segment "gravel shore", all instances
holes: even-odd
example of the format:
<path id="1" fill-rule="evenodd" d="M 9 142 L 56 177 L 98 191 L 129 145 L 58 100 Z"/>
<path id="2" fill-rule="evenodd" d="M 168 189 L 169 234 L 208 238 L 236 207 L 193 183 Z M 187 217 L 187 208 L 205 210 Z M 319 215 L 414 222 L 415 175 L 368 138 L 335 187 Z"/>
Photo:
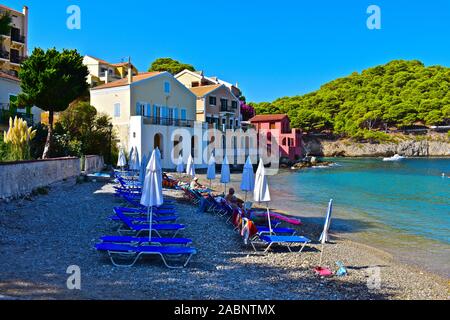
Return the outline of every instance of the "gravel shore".
<path id="1" fill-rule="evenodd" d="M 120 201 L 113 196 L 113 185 L 94 182 L 77 184 L 72 180 L 51 187 L 49 194 L 0 204 L 0 299 L 449 299 L 449 285 L 448 280 L 396 262 L 386 253 L 370 247 L 336 237 L 325 248 L 322 264 L 336 270 L 335 261 L 342 261 L 348 269 L 348 276 L 324 278 L 317 277 L 312 270 L 318 263 L 321 249 L 320 244 L 312 243 L 301 253 L 290 253 L 278 247 L 266 255 L 256 253 L 243 243 L 242 239 L 223 218 L 207 213 L 197 213 L 197 208 L 182 200 L 182 192 L 165 189 L 165 197 L 177 200 L 176 205 L 180 217 L 179 222 L 188 225 L 179 236 L 191 238 L 198 251 L 186 269 L 172 270 L 165 268 L 159 257 L 143 258 L 133 268 L 113 267 L 106 255 L 95 251 L 93 247 L 99 237 L 105 235 L 116 235 L 117 223 L 106 220 L 115 205 L 120 205 Z M 68 276 L 66 269 L 72 265 L 80 266 L 81 273 L 81 290 L 68 290 L 66 283 Z M 317 240 L 322 227 L 304 224 L 297 232 Z"/>

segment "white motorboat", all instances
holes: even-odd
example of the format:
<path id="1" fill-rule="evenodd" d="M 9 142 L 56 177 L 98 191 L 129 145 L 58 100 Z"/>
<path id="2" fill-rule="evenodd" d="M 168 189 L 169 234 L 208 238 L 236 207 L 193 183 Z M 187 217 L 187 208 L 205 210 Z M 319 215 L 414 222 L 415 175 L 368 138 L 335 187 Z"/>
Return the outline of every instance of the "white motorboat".
<path id="1" fill-rule="evenodd" d="M 383 158 L 383 161 L 397 161 L 407 158 L 403 156 L 398 155 L 400 154 L 395 154 L 395 155 L 391 157 L 387 157 Z"/>

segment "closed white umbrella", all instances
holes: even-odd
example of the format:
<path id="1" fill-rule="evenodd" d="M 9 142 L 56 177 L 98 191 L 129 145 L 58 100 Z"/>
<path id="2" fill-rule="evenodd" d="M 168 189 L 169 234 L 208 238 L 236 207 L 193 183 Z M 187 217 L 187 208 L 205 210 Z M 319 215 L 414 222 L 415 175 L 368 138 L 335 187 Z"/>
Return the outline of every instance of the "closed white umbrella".
<path id="1" fill-rule="evenodd" d="M 242 179 L 241 184 L 240 186 L 241 190 L 245 192 L 245 202 L 247 199 L 247 194 L 248 192 L 252 192 L 254 189 L 255 177 L 253 169 L 253 166 L 251 162 L 250 156 L 248 156 L 248 157 L 245 164 L 243 168 Z"/>
<path id="2" fill-rule="evenodd" d="M 162 171 L 161 164 L 156 151 L 154 150 L 151 157 L 149 162 L 146 168 L 146 174 L 144 182 L 144 186 L 142 190 L 142 196 L 140 202 L 141 205 L 147 206 L 147 210 L 149 225 L 149 240 L 151 243 L 152 227 L 152 217 L 153 207 L 156 206 L 157 207 L 163 205 L 162 182 Z"/>
<path id="3" fill-rule="evenodd" d="M 226 195 L 226 184 L 230 182 L 231 178 L 230 177 L 230 170 L 228 161 L 227 156 L 225 156 L 222 163 L 221 170 L 221 177 L 220 182 L 224 184 L 225 191 L 224 191 Z"/>
<path id="4" fill-rule="evenodd" d="M 260 159 L 257 171 L 255 176 L 254 193 L 254 201 L 259 203 L 263 202 L 267 202 L 267 215 L 269 226 L 269 231 L 272 235 L 272 229 L 270 215 L 268 202 L 272 201 L 271 200 L 267 176 L 266 178 L 264 165 L 262 159 Z"/>
<path id="5" fill-rule="evenodd" d="M 120 167 L 122 167 L 122 171 L 124 166 L 126 166 L 127 162 L 123 148 L 120 148 L 118 160 L 117 166 Z"/>
<path id="6" fill-rule="evenodd" d="M 186 171 L 187 175 L 194 176 L 195 176 L 195 168 L 194 161 L 191 155 L 190 154 L 187 162 Z"/>
<path id="7" fill-rule="evenodd" d="M 130 166 L 132 165 L 132 158 L 134 149 L 132 146 L 128 154 L 128 162 L 129 168 L 130 170 Z"/>
<path id="8" fill-rule="evenodd" d="M 325 243 L 327 242 L 329 237 L 328 234 L 329 229 L 331 222 L 332 207 L 333 199 L 330 199 L 328 206 L 327 214 L 325 219 L 324 228 L 322 233 L 319 239 L 322 245 L 322 249 L 321 252 L 319 265 L 321 265 L 324 248 Z"/>
<path id="9" fill-rule="evenodd" d="M 184 172 L 184 167 L 183 158 L 181 154 L 180 154 L 178 158 L 178 160 L 176 168 L 176 172 L 180 174 Z"/>
<path id="10" fill-rule="evenodd" d="M 131 156 L 130 165 L 130 169 L 133 170 L 137 171 L 140 170 L 139 154 L 136 146 L 132 149 L 133 151 Z"/>
<path id="11" fill-rule="evenodd" d="M 213 181 L 216 177 L 216 163 L 215 158 L 212 154 L 211 156 L 208 163 L 207 174 L 207 179 L 211 180 L 210 181 L 210 187 L 211 189 L 212 179 Z"/>

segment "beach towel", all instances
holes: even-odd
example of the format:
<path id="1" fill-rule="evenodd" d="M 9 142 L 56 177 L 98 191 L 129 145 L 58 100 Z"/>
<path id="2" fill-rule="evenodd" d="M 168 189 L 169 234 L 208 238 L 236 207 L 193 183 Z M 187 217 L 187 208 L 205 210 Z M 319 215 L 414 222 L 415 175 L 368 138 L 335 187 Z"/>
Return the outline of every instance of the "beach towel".
<path id="1" fill-rule="evenodd" d="M 258 230 L 256 226 L 252 221 L 247 218 L 243 218 L 242 220 L 242 224 L 241 235 L 242 236 L 244 240 L 244 244 L 248 245 L 248 240 L 256 234 L 257 234 Z"/>

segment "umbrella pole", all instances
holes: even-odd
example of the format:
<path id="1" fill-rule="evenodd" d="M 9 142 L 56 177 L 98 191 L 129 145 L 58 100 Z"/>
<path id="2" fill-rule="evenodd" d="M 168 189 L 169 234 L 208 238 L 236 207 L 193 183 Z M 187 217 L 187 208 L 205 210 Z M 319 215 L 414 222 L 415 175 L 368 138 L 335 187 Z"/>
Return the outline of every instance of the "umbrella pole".
<path id="1" fill-rule="evenodd" d="M 270 215 L 269 207 L 269 203 L 267 203 L 267 213 L 269 228 L 270 235 L 272 235 L 272 229 Z"/>
<path id="2" fill-rule="evenodd" d="M 322 243 L 322 246 L 320 256 L 319 266 L 321 266 L 322 262 L 322 258 L 324 249 L 324 243 Z"/>
<path id="3" fill-rule="evenodd" d="M 224 187 L 224 194 L 226 197 L 226 185 L 227 185 L 225 182 Z"/>
<path id="4" fill-rule="evenodd" d="M 245 202 L 247 201 L 247 192 L 249 191 L 245 191 L 244 203 Z"/>
<path id="5" fill-rule="evenodd" d="M 149 207 L 148 206 L 149 216 L 149 241 L 151 245 L 152 226 L 152 218 L 153 206 Z"/>

